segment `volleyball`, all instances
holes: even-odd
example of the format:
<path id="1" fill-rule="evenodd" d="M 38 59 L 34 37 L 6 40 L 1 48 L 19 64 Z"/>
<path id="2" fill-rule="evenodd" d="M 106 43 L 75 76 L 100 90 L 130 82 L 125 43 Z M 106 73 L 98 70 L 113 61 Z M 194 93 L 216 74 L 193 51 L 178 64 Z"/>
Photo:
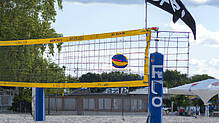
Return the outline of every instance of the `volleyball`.
<path id="1" fill-rule="evenodd" d="M 112 66 L 114 66 L 116 68 L 124 68 L 128 65 L 128 61 L 127 57 L 121 54 L 117 54 L 113 56 L 112 59 Z"/>

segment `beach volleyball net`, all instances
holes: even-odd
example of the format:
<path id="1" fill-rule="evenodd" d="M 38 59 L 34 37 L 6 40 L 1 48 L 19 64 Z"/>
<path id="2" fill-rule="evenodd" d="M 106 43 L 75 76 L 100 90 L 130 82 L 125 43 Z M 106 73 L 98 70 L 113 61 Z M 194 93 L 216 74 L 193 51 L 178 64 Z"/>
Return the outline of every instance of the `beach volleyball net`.
<path id="1" fill-rule="evenodd" d="M 189 62 L 190 56 L 189 58 L 190 47 L 189 36 L 189 32 L 170 31 L 158 31 L 156 32 L 152 32 L 151 39 L 150 49 L 149 51 L 150 53 L 157 52 L 162 53 L 164 56 L 164 71 L 169 70 L 175 70 L 185 74 L 189 75 Z"/>
<path id="2" fill-rule="evenodd" d="M 43 39 L 20 40 L 10 41 L 0 41 L 1 58 L 0 71 L 0 86 L 25 87 L 61 88 L 85 88 L 108 87 L 137 87 L 148 86 L 148 78 L 149 72 L 148 67 L 149 65 L 148 54 L 157 51 L 164 54 L 164 69 L 176 69 L 188 73 L 189 69 L 189 33 L 184 32 L 157 31 L 142 29 L 138 30 L 134 30 L 99 34 L 89 35 Z M 110 79 L 89 82 L 89 78 L 86 82 L 80 82 L 79 79 L 82 75 L 89 73 L 101 74 L 104 73 L 125 73 L 127 77 L 133 74 L 139 75 L 135 78 L 132 78 L 128 80 L 123 80 L 117 79 L 109 81 Z M 128 61 L 127 67 L 123 68 L 124 69 L 112 67 L 112 57 L 117 54 L 121 54 L 127 57 Z"/>

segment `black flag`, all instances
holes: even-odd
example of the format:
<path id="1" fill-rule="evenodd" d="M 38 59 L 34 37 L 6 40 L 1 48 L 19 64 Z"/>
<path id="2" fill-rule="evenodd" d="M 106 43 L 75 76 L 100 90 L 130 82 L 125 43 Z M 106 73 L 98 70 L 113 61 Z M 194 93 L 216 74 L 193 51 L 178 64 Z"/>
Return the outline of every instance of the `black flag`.
<path id="1" fill-rule="evenodd" d="M 146 2 L 148 2 L 168 12 L 172 14 L 173 14 L 173 22 L 176 23 L 179 19 L 180 17 L 181 19 L 184 23 L 190 27 L 194 35 L 194 39 L 196 39 L 196 24 L 194 19 L 190 13 L 188 11 L 180 0 L 146 0 Z"/>

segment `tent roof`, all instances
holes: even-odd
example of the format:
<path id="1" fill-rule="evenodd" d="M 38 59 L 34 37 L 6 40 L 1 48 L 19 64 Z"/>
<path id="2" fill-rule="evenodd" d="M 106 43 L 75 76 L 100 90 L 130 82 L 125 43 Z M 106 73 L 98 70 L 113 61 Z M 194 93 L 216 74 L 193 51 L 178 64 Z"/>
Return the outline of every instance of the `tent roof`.
<path id="1" fill-rule="evenodd" d="M 172 88 L 169 89 L 169 94 L 173 94 L 188 95 L 196 95 L 200 97 L 204 103 L 206 105 L 211 98 L 216 95 L 219 94 L 219 80 L 217 79 L 208 79 L 206 80 L 205 80 L 184 85 Z"/>

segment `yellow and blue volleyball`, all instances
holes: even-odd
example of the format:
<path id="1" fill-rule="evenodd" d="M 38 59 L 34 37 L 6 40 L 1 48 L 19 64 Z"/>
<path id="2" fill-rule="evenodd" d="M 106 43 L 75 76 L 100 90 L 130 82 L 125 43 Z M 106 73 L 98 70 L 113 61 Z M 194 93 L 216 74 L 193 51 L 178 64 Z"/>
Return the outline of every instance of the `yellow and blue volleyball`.
<path id="1" fill-rule="evenodd" d="M 114 66 L 116 68 L 124 68 L 128 65 L 128 61 L 127 57 L 121 54 L 117 54 L 113 56 L 112 59 L 112 66 Z"/>

